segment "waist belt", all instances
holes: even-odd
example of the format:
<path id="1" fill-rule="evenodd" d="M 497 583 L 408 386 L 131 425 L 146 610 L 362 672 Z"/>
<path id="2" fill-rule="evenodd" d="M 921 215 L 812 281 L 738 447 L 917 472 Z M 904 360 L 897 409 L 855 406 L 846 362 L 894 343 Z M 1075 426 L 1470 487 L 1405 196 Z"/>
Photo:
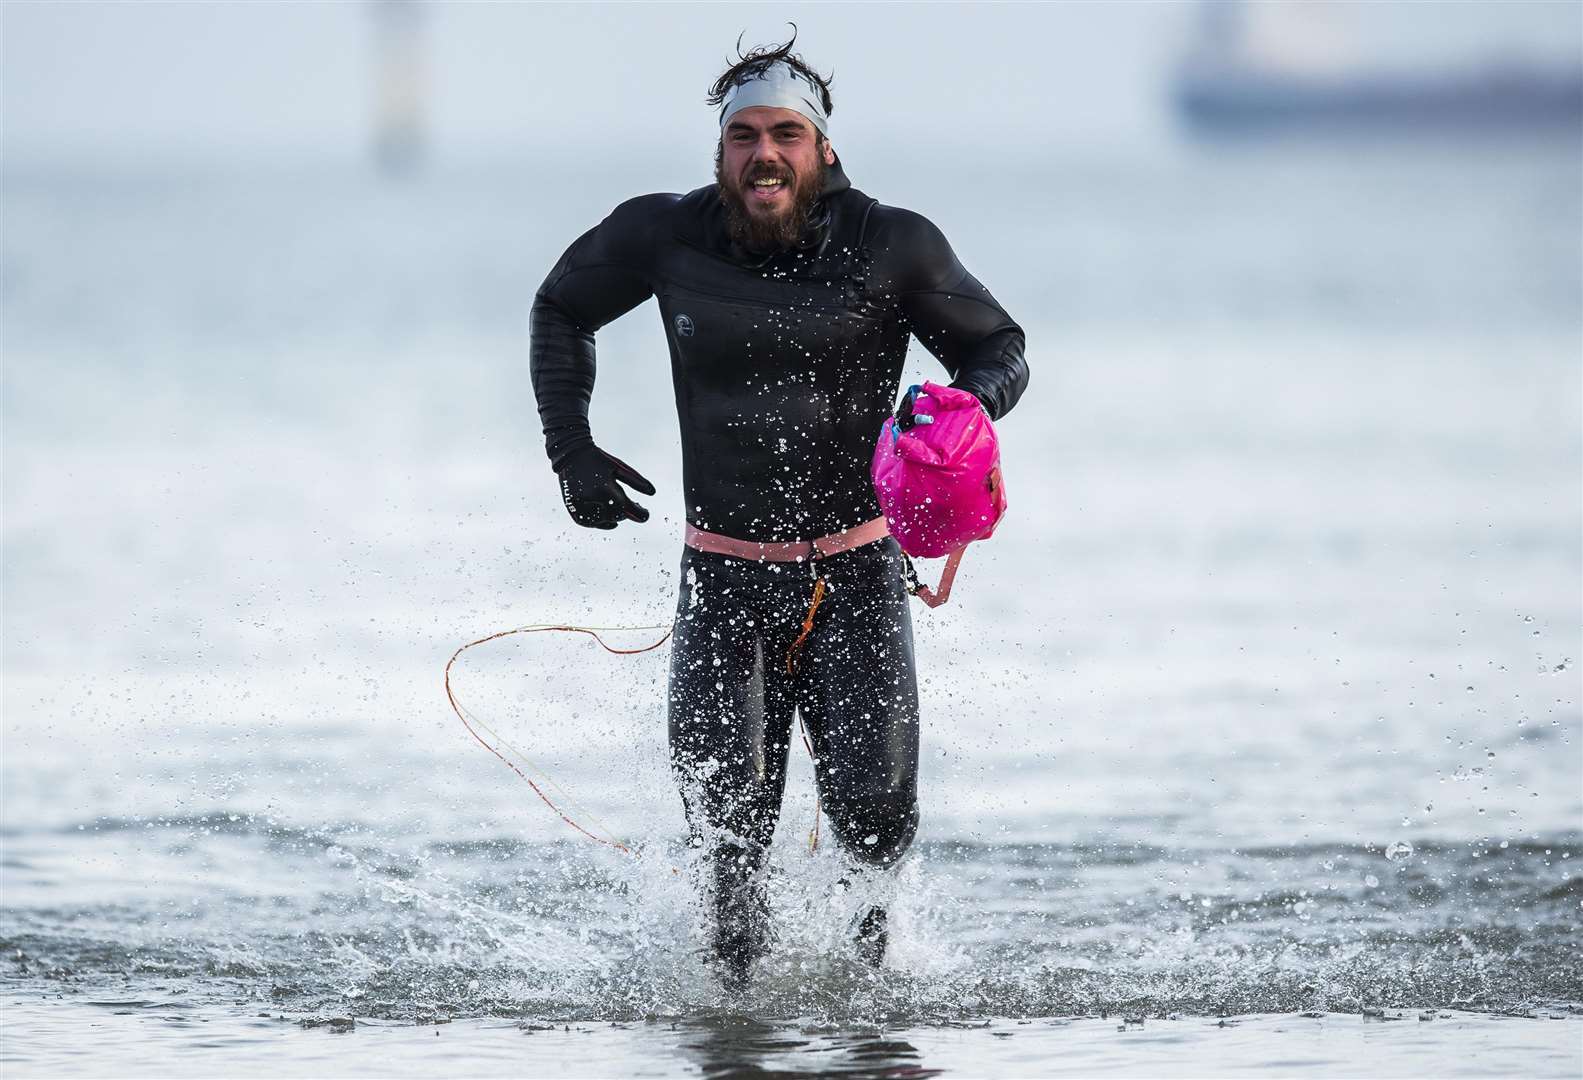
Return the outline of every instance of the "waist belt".
<path id="1" fill-rule="evenodd" d="M 797 562 L 828 557 L 872 543 L 890 535 L 885 517 L 880 517 L 841 532 L 809 540 L 781 542 L 760 542 L 743 540 L 704 530 L 688 524 L 685 530 L 684 541 L 687 546 L 702 551 L 756 561 Z"/>

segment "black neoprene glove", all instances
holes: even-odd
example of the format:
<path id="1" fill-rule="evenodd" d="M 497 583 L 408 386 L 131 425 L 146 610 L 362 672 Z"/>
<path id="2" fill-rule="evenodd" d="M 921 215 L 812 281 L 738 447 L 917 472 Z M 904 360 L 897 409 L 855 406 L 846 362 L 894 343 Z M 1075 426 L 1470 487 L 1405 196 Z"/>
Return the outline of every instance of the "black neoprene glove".
<path id="1" fill-rule="evenodd" d="M 895 429 L 901 432 L 905 432 L 916 426 L 914 407 L 916 395 L 910 389 L 903 394 L 896 408 L 894 414 L 896 422 Z"/>
<path id="2" fill-rule="evenodd" d="M 631 500 L 620 484 L 626 484 L 644 495 L 653 496 L 657 491 L 650 482 L 630 466 L 590 443 L 566 456 L 556 468 L 564 503 L 573 520 L 581 526 L 609 530 L 625 519 L 643 523 L 649 519 L 649 511 Z"/>

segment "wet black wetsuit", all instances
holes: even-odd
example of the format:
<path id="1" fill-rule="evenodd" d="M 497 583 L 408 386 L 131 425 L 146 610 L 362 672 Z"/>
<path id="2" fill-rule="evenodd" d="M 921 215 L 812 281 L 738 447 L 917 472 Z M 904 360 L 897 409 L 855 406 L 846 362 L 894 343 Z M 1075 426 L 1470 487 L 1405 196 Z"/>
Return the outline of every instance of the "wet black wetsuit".
<path id="1" fill-rule="evenodd" d="M 869 472 L 875 439 L 896 398 L 910 334 L 916 336 L 997 419 L 1014 405 L 1027 384 L 1023 331 L 957 259 L 939 229 L 916 213 L 883 205 L 851 187 L 839 163 L 831 167 L 810 227 L 797 248 L 764 256 L 732 242 L 715 184 L 689 193 L 646 195 L 624 203 L 567 249 L 538 292 L 532 311 L 531 371 L 550 458 L 558 466 L 593 444 L 586 416 L 595 376 L 594 331 L 653 296 L 657 297 L 669 347 L 681 431 L 687 521 L 703 529 L 750 541 L 806 540 L 842 531 L 880 516 Z M 837 839 L 855 860 L 880 867 L 894 862 L 910 843 L 917 824 L 918 706 L 910 621 L 897 544 L 889 538 L 818 562 L 829 588 L 793 676 L 785 659 L 811 602 L 812 567 L 746 560 L 685 549 L 671 672 L 670 731 L 673 762 L 694 836 L 713 853 L 723 912 L 754 878 L 777 822 L 795 708 L 800 710 L 813 742 L 821 801 Z"/>

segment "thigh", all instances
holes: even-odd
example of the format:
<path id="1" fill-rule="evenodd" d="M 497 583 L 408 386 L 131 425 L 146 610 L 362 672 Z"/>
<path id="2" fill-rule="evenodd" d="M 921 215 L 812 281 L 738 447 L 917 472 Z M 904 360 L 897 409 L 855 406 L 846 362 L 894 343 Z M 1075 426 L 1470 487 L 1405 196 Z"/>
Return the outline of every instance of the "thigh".
<path id="1" fill-rule="evenodd" d="M 672 648 L 668 710 L 672 762 L 694 833 L 723 828 L 752 843 L 767 844 L 773 832 L 785 779 L 785 767 L 793 704 L 783 679 L 777 678 L 771 644 L 765 637 L 765 620 L 752 602 L 751 581 L 742 581 L 740 571 L 689 555 L 682 560 L 682 583 Z"/>

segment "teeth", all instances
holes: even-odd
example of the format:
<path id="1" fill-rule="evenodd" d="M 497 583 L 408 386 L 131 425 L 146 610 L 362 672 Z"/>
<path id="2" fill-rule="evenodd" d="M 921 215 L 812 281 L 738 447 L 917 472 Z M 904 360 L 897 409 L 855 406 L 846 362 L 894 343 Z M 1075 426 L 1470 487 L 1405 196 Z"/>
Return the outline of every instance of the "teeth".
<path id="1" fill-rule="evenodd" d="M 760 179 L 755 181 L 753 185 L 761 187 L 776 186 L 781 184 L 783 180 L 777 179 Z"/>

